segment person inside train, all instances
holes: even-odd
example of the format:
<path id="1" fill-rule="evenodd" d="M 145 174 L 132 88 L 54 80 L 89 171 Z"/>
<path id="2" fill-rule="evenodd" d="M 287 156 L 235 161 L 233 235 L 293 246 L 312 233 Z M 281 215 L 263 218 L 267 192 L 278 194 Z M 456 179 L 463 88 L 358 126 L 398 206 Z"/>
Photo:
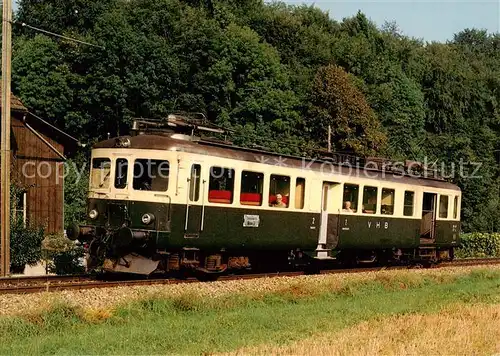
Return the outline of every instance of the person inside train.
<path id="1" fill-rule="evenodd" d="M 350 212 L 350 213 L 354 212 L 351 208 L 351 202 L 349 201 L 345 201 L 344 204 L 343 212 Z"/>
<path id="2" fill-rule="evenodd" d="M 272 205 L 275 207 L 280 207 L 285 208 L 287 207 L 286 203 L 283 202 L 283 199 L 281 194 L 277 194 L 276 197 L 276 202 Z"/>

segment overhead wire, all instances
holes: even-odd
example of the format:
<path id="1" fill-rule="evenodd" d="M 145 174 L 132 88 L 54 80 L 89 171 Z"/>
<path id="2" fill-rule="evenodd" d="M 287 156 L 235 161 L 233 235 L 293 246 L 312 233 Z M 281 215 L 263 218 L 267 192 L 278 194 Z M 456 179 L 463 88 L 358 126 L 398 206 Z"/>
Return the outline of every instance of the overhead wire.
<path id="1" fill-rule="evenodd" d="M 103 46 L 76 39 L 71 37 L 52 32 L 47 30 L 30 25 L 24 22 L 10 21 L 12 25 L 19 25 L 45 34 L 63 39 L 77 43 L 86 45 L 98 48 L 105 50 L 106 48 Z"/>

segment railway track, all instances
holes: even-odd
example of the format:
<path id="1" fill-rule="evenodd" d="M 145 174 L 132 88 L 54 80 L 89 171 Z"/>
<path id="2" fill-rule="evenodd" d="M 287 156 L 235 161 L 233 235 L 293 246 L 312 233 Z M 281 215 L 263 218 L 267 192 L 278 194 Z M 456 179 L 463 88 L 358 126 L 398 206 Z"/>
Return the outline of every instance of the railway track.
<path id="1" fill-rule="evenodd" d="M 24 277 L 0 278 L 0 294 L 27 294 L 45 292 L 49 292 L 98 288 L 106 288 L 122 286 L 161 285 L 189 283 L 198 282 L 198 279 L 194 278 L 181 279 L 169 278 L 125 280 L 113 281 L 105 281 L 97 280 L 93 277 L 89 275 L 69 276 L 62 276 L 46 275 L 48 276 Z M 306 273 L 302 271 L 294 271 L 292 272 L 279 272 L 252 274 L 232 275 L 219 277 L 218 281 L 264 278 L 289 277 L 304 275 Z M 500 263 L 500 258 L 483 258 L 481 259 L 463 259 L 443 263 L 432 267 L 437 268 L 459 266 L 492 265 Z M 321 270 L 319 274 L 358 273 L 364 273 L 372 271 L 407 269 L 412 268 L 407 266 L 392 266 L 390 267 L 371 267 L 361 268 Z"/>

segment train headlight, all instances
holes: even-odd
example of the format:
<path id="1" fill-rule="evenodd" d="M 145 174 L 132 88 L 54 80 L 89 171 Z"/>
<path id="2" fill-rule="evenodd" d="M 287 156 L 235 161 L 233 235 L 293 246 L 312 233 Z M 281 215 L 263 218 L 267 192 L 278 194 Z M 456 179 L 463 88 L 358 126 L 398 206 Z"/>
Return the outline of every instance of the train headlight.
<path id="1" fill-rule="evenodd" d="M 91 209 L 93 210 L 90 210 L 88 215 L 90 219 L 94 220 L 95 219 L 99 216 L 97 215 L 99 215 L 97 210 L 95 209 Z"/>
<path id="2" fill-rule="evenodd" d="M 149 213 L 147 213 L 142 216 L 141 220 L 143 224 L 147 225 L 151 224 L 154 220 L 154 215 Z"/>

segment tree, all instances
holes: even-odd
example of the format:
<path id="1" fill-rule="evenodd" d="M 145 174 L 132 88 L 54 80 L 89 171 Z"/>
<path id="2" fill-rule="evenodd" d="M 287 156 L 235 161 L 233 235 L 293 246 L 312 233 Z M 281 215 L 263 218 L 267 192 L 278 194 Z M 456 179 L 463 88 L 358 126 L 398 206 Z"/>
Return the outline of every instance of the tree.
<path id="1" fill-rule="evenodd" d="M 97 1 L 93 0 L 19 0 L 18 9 L 15 20 L 50 31 L 62 34 L 75 33 L 83 33 L 92 29 L 98 17 L 107 11 L 115 5 L 116 0 L 101 0 Z"/>
<path id="2" fill-rule="evenodd" d="M 65 214 L 65 223 L 66 227 L 73 223 L 83 223 L 87 217 L 86 211 L 88 182 L 89 177 L 88 156 L 87 154 L 80 153 L 73 159 L 68 160 L 65 164 L 64 196 L 70 198 L 65 200 L 64 210 Z"/>
<path id="3" fill-rule="evenodd" d="M 61 127 L 66 127 L 65 117 L 71 111 L 71 106 L 73 99 L 73 93 L 71 85 L 73 75 L 70 68 L 65 62 L 64 55 L 56 42 L 44 35 L 38 35 L 31 39 L 25 38 L 18 38 L 14 46 L 13 65 L 13 91 L 19 95 L 25 105 L 38 114 L 52 121 Z"/>
<path id="4" fill-rule="evenodd" d="M 314 80 L 311 98 L 310 116 L 316 137 L 321 137 L 324 144 L 328 125 L 332 126 L 333 142 L 336 150 L 347 151 L 363 155 L 372 155 L 384 149 L 387 139 L 375 114 L 368 104 L 362 92 L 354 86 L 349 76 L 341 67 L 333 65 L 320 68 Z"/>

